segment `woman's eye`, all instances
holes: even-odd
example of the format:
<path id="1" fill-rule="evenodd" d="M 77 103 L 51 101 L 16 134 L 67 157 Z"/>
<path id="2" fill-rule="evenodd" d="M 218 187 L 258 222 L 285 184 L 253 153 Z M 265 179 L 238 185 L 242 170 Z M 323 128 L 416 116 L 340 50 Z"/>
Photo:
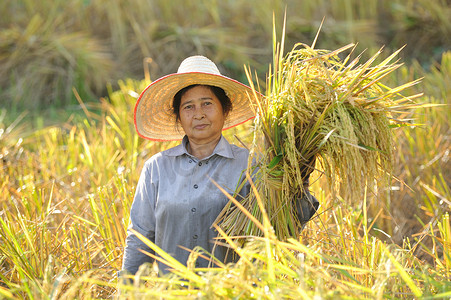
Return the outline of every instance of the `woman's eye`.
<path id="1" fill-rule="evenodd" d="M 182 108 L 185 110 L 187 110 L 192 108 L 192 105 L 187 105 Z"/>

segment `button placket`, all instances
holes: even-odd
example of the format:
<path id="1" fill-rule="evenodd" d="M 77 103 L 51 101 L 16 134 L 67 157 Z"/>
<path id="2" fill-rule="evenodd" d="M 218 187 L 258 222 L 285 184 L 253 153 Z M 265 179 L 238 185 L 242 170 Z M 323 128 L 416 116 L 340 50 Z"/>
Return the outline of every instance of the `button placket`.
<path id="1" fill-rule="evenodd" d="M 192 237 L 197 231 L 196 221 L 197 217 L 196 212 L 198 193 L 197 189 L 199 187 L 197 183 L 199 179 L 198 170 L 198 161 L 192 157 L 189 157 L 189 160 L 188 160 L 192 174 L 189 180 L 190 182 L 190 191 L 188 192 L 190 196 L 188 211 L 192 211 L 189 217 L 189 223 L 188 225 L 190 229 L 191 237 L 190 247 L 196 246 L 196 239 Z M 189 238 L 189 234 L 188 236 L 187 238 Z"/>

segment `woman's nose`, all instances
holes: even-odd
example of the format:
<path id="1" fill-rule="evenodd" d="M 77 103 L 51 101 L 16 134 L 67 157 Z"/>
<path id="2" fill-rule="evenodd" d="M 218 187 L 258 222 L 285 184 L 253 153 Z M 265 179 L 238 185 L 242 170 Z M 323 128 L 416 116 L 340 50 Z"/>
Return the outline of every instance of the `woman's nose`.
<path id="1" fill-rule="evenodd" d="M 194 113 L 194 117 L 197 119 L 202 119 L 205 115 L 203 109 L 199 107 L 200 108 L 196 108 Z"/>

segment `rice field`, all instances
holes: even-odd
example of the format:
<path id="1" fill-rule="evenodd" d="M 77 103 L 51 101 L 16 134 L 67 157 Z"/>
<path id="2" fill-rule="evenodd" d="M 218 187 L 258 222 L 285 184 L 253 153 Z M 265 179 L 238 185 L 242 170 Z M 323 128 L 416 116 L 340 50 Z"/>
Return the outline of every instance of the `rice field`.
<path id="1" fill-rule="evenodd" d="M 451 52 L 445 48 L 435 62 L 413 59 L 415 50 L 407 47 L 399 53 L 401 66 L 383 78 L 384 85 L 393 87 L 421 79 L 417 85 L 407 87 L 403 94 L 412 95 L 423 94 L 414 100 L 427 106 L 401 109 L 397 118 L 408 125 L 392 128 L 393 150 L 391 161 L 392 179 L 375 178 L 384 188 L 375 193 L 372 185 L 366 185 L 360 193 L 349 196 L 334 190 L 318 168 L 311 175 L 311 190 L 321 203 L 321 209 L 297 237 L 280 239 L 270 226 L 265 212 L 254 224 L 262 233 L 243 245 L 227 233 L 222 237 L 240 256 L 238 263 L 229 265 L 218 264 L 217 268 L 202 270 L 194 268 L 195 257 L 208 254 L 196 248 L 187 267 L 182 266 L 163 253 L 159 253 L 175 270 L 169 277 L 156 277 L 153 265 L 142 268 L 134 286 L 126 286 L 117 281 L 116 272 L 120 269 L 130 206 L 142 164 L 153 154 L 175 144 L 140 140 L 133 127 L 133 109 L 137 96 L 150 81 L 166 71 L 155 67 L 164 65 L 173 71 L 180 55 L 172 48 L 148 64 L 149 74 L 135 78 L 122 74 L 108 80 L 114 61 L 129 58 L 132 69 L 142 71 L 142 60 L 125 55 L 138 49 L 145 55 L 151 55 L 148 41 L 138 39 L 136 45 L 128 41 L 130 28 L 152 30 L 144 35 L 166 32 L 167 44 L 185 47 L 188 54 L 197 45 L 196 51 L 215 54 L 215 58 L 228 57 L 236 63 L 225 69 L 245 81 L 243 63 L 250 65 L 261 80 L 256 80 L 263 88 L 270 60 L 250 48 L 266 49 L 259 42 L 258 29 L 266 32 L 268 36 L 259 38 L 272 45 L 272 9 L 279 17 L 285 9 L 269 1 L 263 1 L 260 9 L 252 9 L 244 2 L 227 1 L 227 7 L 214 1 L 207 1 L 204 11 L 190 7 L 199 14 L 197 20 L 205 25 L 189 32 L 189 39 L 201 39 L 198 45 L 180 37 L 187 34 L 176 30 L 191 26 L 186 19 L 176 26 L 170 21 L 184 12 L 169 5 L 155 1 L 152 10 L 144 0 L 136 4 L 166 19 L 166 25 L 141 23 L 151 21 L 142 14 L 130 11 L 131 15 L 121 14 L 124 1 L 111 1 L 102 18 L 87 18 L 84 5 L 92 9 L 106 4 L 101 1 L 53 1 L 54 9 L 48 9 L 50 1 L 41 1 L 42 6 L 35 6 L 30 2 L 3 1 L 0 8 L 27 16 L 40 13 L 42 17 L 30 18 L 25 31 L 20 31 L 20 21 L 13 27 L 13 14 L 7 14 L 1 22 L 1 37 L 19 37 L 20 32 L 55 41 L 54 45 L 75 39 L 73 48 L 99 64 L 86 63 L 81 70 L 58 67 L 58 52 L 44 52 L 57 48 L 33 47 L 25 43 L 16 56 L 18 65 L 12 67 L 14 60 L 8 59 L 0 80 L 2 97 L 0 113 L 0 299 L 97 299 L 101 298 L 148 299 L 444 299 L 451 298 L 451 227 L 449 216 L 451 205 L 451 125 Z M 375 33 L 369 34 L 371 26 L 377 19 L 374 13 L 378 1 L 369 1 L 365 7 L 348 0 L 328 6 L 322 1 L 302 1 L 305 20 L 290 11 L 287 17 L 287 43 L 305 38 L 311 46 L 315 33 L 299 30 L 307 25 L 319 29 L 306 20 L 320 20 L 326 13 L 338 23 L 325 23 L 316 48 L 335 50 L 331 37 L 342 46 L 357 40 L 368 46 L 363 61 L 373 56 L 379 48 L 374 45 Z M 400 17 L 402 12 L 411 21 L 436 27 L 420 26 L 422 31 L 435 32 L 417 43 L 419 49 L 434 48 L 434 35 L 438 33 L 446 46 L 449 23 L 447 1 L 416 1 L 414 6 L 393 0 L 393 23 L 401 29 L 392 40 L 407 41 L 407 20 Z M 227 30 L 217 32 L 225 41 L 232 29 L 242 32 L 239 21 L 246 14 L 252 22 L 261 22 L 251 44 L 241 43 L 245 48 L 225 48 L 223 53 L 214 49 L 208 24 L 228 24 Z M 59 14 L 60 27 L 71 19 L 79 29 L 96 28 L 112 33 L 110 42 L 115 44 L 116 53 L 109 53 L 106 44 L 97 44 L 86 35 L 60 36 L 56 39 L 45 20 Z M 250 146 L 254 143 L 254 124 L 249 123 L 224 132 L 229 141 L 238 145 L 242 142 Z M 38 81 L 44 66 L 69 73 L 59 79 L 69 81 Z M 28 105 L 30 93 L 14 94 L 25 83 L 33 87 L 36 106 Z M 6 43 L 0 43 L 0 63 L 4 67 Z M 84 80 L 98 70 L 102 70 L 88 86 Z M 388 47 L 381 54 L 381 61 L 394 52 Z M 45 82 L 67 89 L 56 88 L 49 94 Z M 378 9 L 388 11 L 389 4 L 384 2 Z M 220 12 L 236 12 L 224 19 Z M 33 68 L 33 63 L 42 62 L 41 69 Z M 47 27 L 47 36 L 36 33 Z M 247 41 L 244 35 L 236 35 L 238 40 Z M 28 66 L 27 72 L 20 73 L 21 66 Z M 32 59 L 44 55 L 48 60 Z M 162 39 L 152 51 L 163 45 Z M 340 36 L 331 30 L 341 30 Z"/>
<path id="2" fill-rule="evenodd" d="M 298 239 L 278 240 L 268 229 L 265 236 L 254 240 L 238 251 L 242 257 L 238 264 L 202 271 L 176 266 L 177 275 L 167 279 L 152 277 L 152 270 L 143 270 L 143 277 L 148 279 L 139 286 L 126 289 L 122 294 L 142 298 L 163 295 L 169 299 L 182 296 L 188 298 L 311 298 L 318 296 L 325 298 L 445 298 L 450 296 L 450 249 L 451 235 L 449 217 L 449 110 L 444 107 L 418 109 L 410 117 L 423 125 L 396 131 L 397 156 L 391 190 L 379 197 L 366 193 L 351 203 L 333 197 L 320 179 L 311 186 L 323 206 L 318 215 L 309 223 Z M 121 89 L 110 93 L 109 99 L 88 110 L 85 119 L 28 132 L 21 119 L 7 124 L 2 121 L 1 150 L 1 218 L 0 222 L 1 280 L 0 294 L 5 298 L 107 298 L 118 293 L 115 275 L 120 266 L 128 214 L 140 168 L 147 157 L 171 144 L 156 144 L 140 140 L 132 127 L 131 113 L 136 94 L 146 83 L 131 81 L 121 82 Z M 400 243 L 393 243 L 400 226 L 413 221 L 404 218 L 409 207 L 418 203 L 424 215 L 416 221 L 420 229 Z M 244 141 L 250 141 L 249 130 L 243 126 L 225 134 L 233 142 L 235 133 Z M 449 73 L 444 74 L 445 68 L 433 73 L 425 73 L 424 82 L 449 79 Z M 438 103 L 443 100 L 430 96 L 429 101 Z"/>

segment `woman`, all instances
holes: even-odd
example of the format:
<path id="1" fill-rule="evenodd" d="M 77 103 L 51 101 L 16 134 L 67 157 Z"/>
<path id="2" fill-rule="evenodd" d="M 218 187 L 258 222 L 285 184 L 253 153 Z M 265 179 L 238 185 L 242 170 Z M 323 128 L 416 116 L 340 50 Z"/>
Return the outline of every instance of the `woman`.
<path id="1" fill-rule="evenodd" d="M 222 130 L 235 126 L 253 118 L 254 114 L 249 100 L 252 90 L 247 86 L 227 77 L 222 76 L 213 62 L 202 56 L 191 56 L 182 62 L 177 73 L 160 78 L 148 86 L 141 95 L 135 107 L 135 127 L 140 136 L 152 140 L 182 140 L 180 145 L 154 155 L 144 165 L 137 187 L 130 214 L 130 221 L 122 269 L 134 274 L 143 263 L 153 260 L 141 251 L 153 253 L 130 229 L 137 231 L 185 265 L 190 253 L 187 249 L 193 249 L 198 245 L 223 262 L 228 262 L 227 248 L 215 243 L 216 232 L 211 226 L 228 201 L 227 197 L 215 186 L 214 181 L 236 197 L 245 197 L 249 192 L 249 186 L 246 182 L 241 189 L 237 190 L 244 178 L 243 173 L 247 168 L 249 151 L 231 144 L 222 136 Z M 196 267 L 208 267 L 212 263 L 205 258 L 197 258 Z M 159 262 L 159 269 L 163 274 L 169 271 L 166 266 Z"/>
<path id="2" fill-rule="evenodd" d="M 184 60 L 176 73 L 163 77 L 149 85 L 142 93 L 135 108 L 135 127 L 140 136 L 152 140 L 175 140 L 183 138 L 180 145 L 155 155 L 145 163 L 137 187 L 130 214 L 130 229 L 136 230 L 185 265 L 190 253 L 185 248 L 192 249 L 198 245 L 222 261 L 227 261 L 227 248 L 213 243 L 217 234 L 211 226 L 227 202 L 227 197 L 213 184 L 214 180 L 232 194 L 243 178 L 242 173 L 247 167 L 249 154 L 247 150 L 228 143 L 222 135 L 222 129 L 232 127 L 251 119 L 254 115 L 248 99 L 252 92 L 250 88 L 234 80 L 221 75 L 214 63 L 202 56 L 193 56 Z M 142 263 L 153 261 L 148 255 L 142 253 L 140 249 L 153 253 L 129 229 L 126 244 L 122 269 L 134 274 Z M 199 258 L 195 264 L 199 267 L 209 267 L 209 261 Z M 247 185 L 238 193 L 244 196 L 250 191 Z M 166 273 L 168 268 L 159 262 L 160 271 Z"/>

